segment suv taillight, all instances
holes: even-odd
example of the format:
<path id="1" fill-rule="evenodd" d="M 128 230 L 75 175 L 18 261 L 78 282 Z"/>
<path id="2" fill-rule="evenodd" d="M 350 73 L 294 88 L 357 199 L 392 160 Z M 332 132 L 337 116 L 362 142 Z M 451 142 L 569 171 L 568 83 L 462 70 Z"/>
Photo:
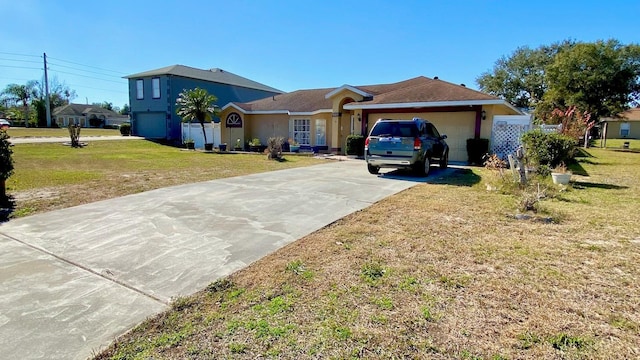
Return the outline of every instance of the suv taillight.
<path id="1" fill-rule="evenodd" d="M 370 140 L 370 139 L 368 136 L 365 141 L 365 147 L 368 147 Z"/>
<path id="2" fill-rule="evenodd" d="M 421 142 L 420 138 L 415 138 L 414 141 L 414 150 L 420 150 L 422 146 L 422 142 Z"/>

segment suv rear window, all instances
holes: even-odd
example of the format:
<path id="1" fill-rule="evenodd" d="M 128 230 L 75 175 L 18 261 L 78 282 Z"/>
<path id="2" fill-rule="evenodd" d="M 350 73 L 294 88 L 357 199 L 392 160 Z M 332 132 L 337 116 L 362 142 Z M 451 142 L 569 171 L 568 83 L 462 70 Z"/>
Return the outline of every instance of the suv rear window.
<path id="1" fill-rule="evenodd" d="M 376 136 L 411 137 L 418 137 L 418 130 L 415 124 L 411 122 L 402 123 L 398 122 L 378 122 L 374 127 L 370 135 L 372 136 Z"/>

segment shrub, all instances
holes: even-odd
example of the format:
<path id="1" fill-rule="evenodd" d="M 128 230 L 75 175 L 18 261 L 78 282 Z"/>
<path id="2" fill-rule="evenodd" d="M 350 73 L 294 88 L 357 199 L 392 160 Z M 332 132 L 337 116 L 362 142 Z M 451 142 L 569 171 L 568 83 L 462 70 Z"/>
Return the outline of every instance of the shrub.
<path id="1" fill-rule="evenodd" d="M 125 123 L 124 123 L 120 125 L 120 132 L 123 136 L 127 136 L 131 134 L 131 124 Z"/>
<path id="2" fill-rule="evenodd" d="M 524 133 L 521 140 L 525 147 L 529 160 L 538 165 L 545 165 L 554 168 L 563 162 L 567 162 L 573 159 L 575 154 L 575 149 L 578 143 L 577 139 L 564 135 L 556 133 L 546 133 L 538 129 Z"/>
<path id="3" fill-rule="evenodd" d="M 0 201 L 4 202 L 6 199 L 6 192 L 5 181 L 13 174 L 14 170 L 14 162 L 12 157 L 13 151 L 11 147 L 11 143 L 9 141 L 9 136 L 5 130 L 0 130 Z"/>
<path id="4" fill-rule="evenodd" d="M 361 135 L 348 135 L 346 141 L 346 151 L 347 155 L 351 155 L 364 156 L 364 148 L 365 138 Z"/>
<path id="5" fill-rule="evenodd" d="M 267 141 L 267 145 L 268 159 L 280 160 L 282 156 L 282 145 L 284 142 L 284 138 L 282 137 L 270 137 Z"/>
<path id="6" fill-rule="evenodd" d="M 468 163 L 470 164 L 483 165 L 483 159 L 489 150 L 489 139 L 477 138 L 479 139 L 467 139 L 467 145 Z"/>

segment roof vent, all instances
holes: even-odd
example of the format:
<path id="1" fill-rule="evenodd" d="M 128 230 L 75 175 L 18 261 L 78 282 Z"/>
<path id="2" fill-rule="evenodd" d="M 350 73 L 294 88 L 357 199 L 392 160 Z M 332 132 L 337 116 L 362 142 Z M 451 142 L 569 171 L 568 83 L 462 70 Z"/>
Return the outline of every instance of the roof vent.
<path id="1" fill-rule="evenodd" d="M 439 78 L 440 77 L 436 76 L 435 75 L 434 80 L 438 80 Z"/>
<path id="2" fill-rule="evenodd" d="M 463 83 L 461 83 L 460 86 L 465 87 L 467 86 Z"/>

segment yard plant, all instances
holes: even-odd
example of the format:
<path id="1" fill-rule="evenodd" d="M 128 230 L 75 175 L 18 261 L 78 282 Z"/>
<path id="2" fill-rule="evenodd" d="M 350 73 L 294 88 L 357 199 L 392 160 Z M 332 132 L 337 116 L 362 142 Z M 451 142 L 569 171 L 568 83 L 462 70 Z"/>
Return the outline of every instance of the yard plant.
<path id="1" fill-rule="evenodd" d="M 400 358 L 467 359 L 588 359 L 637 358 L 640 351 L 638 336 L 640 329 L 640 231 L 637 226 L 637 206 L 640 202 L 640 154 L 592 148 L 582 152 L 573 166 L 576 182 L 541 203 L 536 216 L 516 220 L 520 198 L 507 193 L 487 190 L 485 180 L 492 170 L 481 168 L 452 170 L 451 176 L 431 176 L 429 183 L 421 184 L 346 217 L 266 257 L 229 277 L 211 280 L 211 285 L 144 323 L 117 340 L 95 359 L 186 359 L 231 358 L 244 359 L 355 358 L 380 359 Z M 540 216 L 552 217 L 554 222 L 542 221 Z"/>

